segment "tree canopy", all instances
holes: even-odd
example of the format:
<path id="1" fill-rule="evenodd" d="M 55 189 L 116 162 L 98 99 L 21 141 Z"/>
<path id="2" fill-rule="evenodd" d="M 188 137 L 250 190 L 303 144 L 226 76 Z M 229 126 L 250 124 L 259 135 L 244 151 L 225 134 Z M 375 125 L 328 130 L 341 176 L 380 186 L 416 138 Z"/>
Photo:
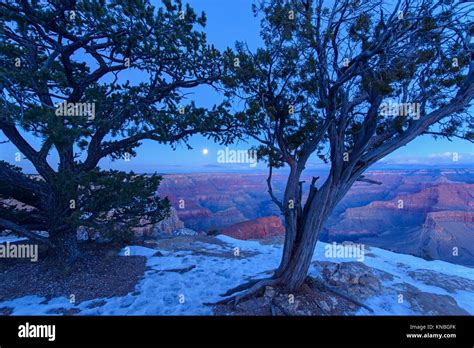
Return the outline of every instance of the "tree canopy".
<path id="1" fill-rule="evenodd" d="M 186 90 L 202 85 L 213 86 L 220 77 L 222 70 L 221 54 L 207 40 L 202 30 L 207 18 L 180 1 L 165 0 L 157 9 L 148 1 L 33 1 L 3 1 L 0 5 L 0 55 L 2 64 L 0 68 L 1 112 L 0 128 L 5 136 L 35 168 L 40 178 L 30 177 L 4 161 L 0 162 L 0 193 L 2 200 L 0 226 L 20 232 L 47 230 L 51 236 L 62 236 L 66 229 L 71 236 L 79 224 L 101 225 L 110 220 L 118 221 L 119 214 L 131 227 L 139 214 L 146 216 L 148 221 L 162 218 L 168 204 L 154 196 L 160 178 L 102 170 L 97 166 L 102 158 L 109 157 L 115 159 L 133 157 L 138 146 L 146 139 L 173 145 L 198 132 L 223 143 L 230 141 L 222 132 L 233 127 L 221 104 L 208 111 L 186 100 Z M 28 142 L 26 133 L 42 141 L 38 149 Z M 11 201 L 24 203 L 34 210 L 26 214 Z M 54 150 L 59 160 L 57 167 L 50 163 Z M 136 77 L 131 82 L 126 74 L 132 74 Z"/>

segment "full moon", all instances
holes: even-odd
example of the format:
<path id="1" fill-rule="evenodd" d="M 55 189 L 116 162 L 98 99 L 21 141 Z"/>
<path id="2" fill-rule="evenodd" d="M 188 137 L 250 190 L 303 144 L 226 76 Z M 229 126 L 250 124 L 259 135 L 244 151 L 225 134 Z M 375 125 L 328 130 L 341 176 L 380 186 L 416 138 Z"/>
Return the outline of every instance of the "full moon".
<path id="1" fill-rule="evenodd" d="M 207 155 L 209 152 L 207 148 L 204 148 L 202 151 L 203 155 Z"/>

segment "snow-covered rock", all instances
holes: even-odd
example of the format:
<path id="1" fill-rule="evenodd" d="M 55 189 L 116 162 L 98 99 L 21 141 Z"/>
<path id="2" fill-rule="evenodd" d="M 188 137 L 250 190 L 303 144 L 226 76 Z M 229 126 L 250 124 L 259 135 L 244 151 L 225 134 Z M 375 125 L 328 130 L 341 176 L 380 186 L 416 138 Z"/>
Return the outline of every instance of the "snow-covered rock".
<path id="1" fill-rule="evenodd" d="M 220 300 L 223 292 L 255 277 L 267 277 L 278 266 L 282 251 L 282 245 L 239 240 L 226 236 L 201 236 L 186 236 L 157 240 L 148 247 L 132 246 L 123 249 L 120 255 L 141 255 L 147 257 L 148 270 L 133 292 L 125 296 L 92 300 L 73 305 L 65 298 L 58 298 L 48 301 L 35 295 L 0 302 L 0 308 L 9 308 L 12 315 L 38 315 L 56 313 L 73 310 L 79 315 L 213 315 L 212 308 L 204 304 Z M 339 258 L 327 257 L 325 252 L 328 244 L 320 242 L 317 246 L 310 270 L 310 276 L 325 279 L 373 309 L 375 315 L 417 315 L 474 313 L 474 269 L 441 261 L 427 261 L 413 256 L 396 253 L 372 247 L 367 252 L 362 262 L 349 258 Z M 347 314 L 372 315 L 365 308 Z"/>

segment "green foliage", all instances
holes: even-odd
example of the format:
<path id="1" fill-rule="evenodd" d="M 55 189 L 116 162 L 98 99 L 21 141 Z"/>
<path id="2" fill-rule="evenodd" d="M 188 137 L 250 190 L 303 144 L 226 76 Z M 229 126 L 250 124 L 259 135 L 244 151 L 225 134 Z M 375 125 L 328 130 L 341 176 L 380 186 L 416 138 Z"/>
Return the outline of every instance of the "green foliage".
<path id="1" fill-rule="evenodd" d="M 169 202 L 167 198 L 161 200 L 156 194 L 156 190 L 162 178 L 155 175 L 140 175 L 115 171 L 101 171 L 95 170 L 84 176 L 79 184 L 79 207 L 71 217 L 70 223 L 76 226 L 92 227 L 94 231 L 102 232 L 105 236 L 121 242 L 129 242 L 133 235 L 134 229 L 141 228 L 157 223 L 169 215 Z"/>
<path id="2" fill-rule="evenodd" d="M 102 170 L 97 166 L 102 158 L 122 159 L 125 155 L 133 157 L 142 141 L 147 139 L 174 146 L 179 142 L 186 142 L 191 135 L 198 133 L 224 144 L 233 142 L 232 134 L 220 132 L 232 128 L 234 122 L 227 110 L 228 104 L 217 105 L 208 110 L 186 101 L 186 90 L 201 85 L 213 85 L 221 78 L 221 53 L 208 43 L 202 29 L 206 22 L 206 15 L 197 13 L 181 0 L 164 0 L 162 6 L 156 7 L 148 0 L 132 0 L 28 1 L 20 2 L 7 0 L 0 3 L 0 61 L 0 113 L 5 116 L 0 120 L 0 129 L 33 165 L 38 173 L 37 177 L 29 177 L 5 163 L 0 163 L 0 198 L 24 202 L 33 212 L 27 220 L 25 213 L 11 206 L 0 208 L 0 216 L 10 216 L 15 222 L 36 231 L 45 230 L 54 235 L 67 229 L 74 231 L 79 225 L 103 232 L 119 231 L 120 239 L 127 238 L 133 229 L 148 223 L 155 223 L 166 216 L 169 204 L 155 195 L 160 177 Z M 95 107 L 93 115 L 58 115 L 58 105 L 64 102 Z M 23 136 L 26 132 L 41 142 L 41 150 L 32 150 Z M 57 167 L 49 162 L 54 150 L 60 159 Z M 126 74 L 137 74 L 139 81 L 129 82 Z M 24 185 L 21 190 L 10 190 L 12 185 Z"/>

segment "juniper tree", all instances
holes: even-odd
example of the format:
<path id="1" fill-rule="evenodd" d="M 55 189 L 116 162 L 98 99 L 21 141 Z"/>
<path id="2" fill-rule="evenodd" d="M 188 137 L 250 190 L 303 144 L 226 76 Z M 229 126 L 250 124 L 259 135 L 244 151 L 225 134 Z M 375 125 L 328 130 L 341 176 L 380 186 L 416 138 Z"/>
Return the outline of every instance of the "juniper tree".
<path id="1" fill-rule="evenodd" d="M 227 68 L 225 81 L 227 97 L 245 106 L 235 115 L 244 132 L 258 143 L 259 157 L 267 161 L 269 168 L 268 191 L 284 217 L 286 232 L 282 260 L 271 279 L 254 280 L 228 291 L 225 296 L 242 291 L 238 296 L 227 298 L 224 302 L 239 301 L 257 293 L 265 285 L 279 286 L 290 292 L 298 290 L 305 280 L 320 231 L 334 208 L 357 180 L 364 180 L 363 173 L 374 163 L 425 133 L 450 139 L 457 137 L 473 141 L 473 117 L 468 108 L 474 94 L 473 4 L 463 1 L 402 0 L 393 2 L 378 0 L 358 1 L 354 0 L 277 0 L 261 1 L 253 7 L 256 14 L 262 16 L 261 29 L 263 47 L 251 52 L 244 43 L 237 43 L 235 49 L 226 51 Z M 309 162 L 318 158 L 329 164 L 330 168 L 327 178 L 320 184 L 315 176 L 309 185 L 301 181 L 301 176 Z M 289 173 L 282 199 L 274 194 L 271 183 L 272 169 L 289 166 Z"/>
<path id="2" fill-rule="evenodd" d="M 156 8 L 146 0 L 130 1 L 42 1 L 3 1 L 0 5 L 0 55 L 2 63 L 0 70 L 1 112 L 0 128 L 3 134 L 35 168 L 37 176 L 27 175 L 7 161 L 0 161 L 0 227 L 48 244 L 65 260 L 73 262 L 79 254 L 76 236 L 77 226 L 88 226 L 98 230 L 128 229 L 157 221 L 166 215 L 169 202 L 154 196 L 160 179 L 157 175 L 148 176 L 100 169 L 99 162 L 106 157 L 115 159 L 135 157 L 137 148 L 144 139 L 171 144 L 186 140 L 193 134 L 200 132 L 219 141 L 225 141 L 217 132 L 230 126 L 220 112 L 221 106 L 206 110 L 186 102 L 185 91 L 200 85 L 212 85 L 219 77 L 222 65 L 219 52 L 207 42 L 202 29 L 207 19 L 179 1 L 164 0 L 162 7 Z M 48 231 L 49 238 L 39 237 L 37 231 Z M 135 82 L 130 82 L 126 77 L 135 74 Z M 40 145 L 28 141 L 32 136 Z M 52 163 L 56 157 L 59 164 Z"/>

